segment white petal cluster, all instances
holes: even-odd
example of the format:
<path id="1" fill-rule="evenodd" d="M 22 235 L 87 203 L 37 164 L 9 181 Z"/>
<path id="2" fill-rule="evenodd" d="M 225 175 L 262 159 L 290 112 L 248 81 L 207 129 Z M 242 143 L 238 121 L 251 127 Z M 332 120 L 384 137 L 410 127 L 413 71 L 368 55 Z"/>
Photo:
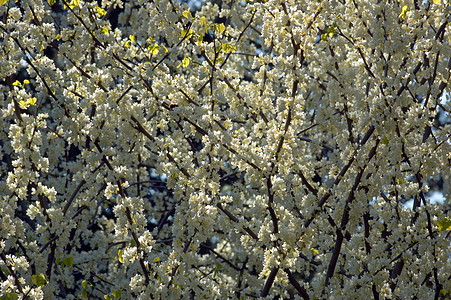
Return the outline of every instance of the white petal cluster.
<path id="1" fill-rule="evenodd" d="M 253 298 L 332 299 L 392 298 L 421 299 L 450 297 L 451 163 L 451 40 L 450 35 L 451 7 L 447 1 L 305 1 L 301 0 L 219 1 L 134 0 L 130 1 L 38 0 L 0 1 L 0 248 L 0 298 L 7 299 L 241 299 Z"/>

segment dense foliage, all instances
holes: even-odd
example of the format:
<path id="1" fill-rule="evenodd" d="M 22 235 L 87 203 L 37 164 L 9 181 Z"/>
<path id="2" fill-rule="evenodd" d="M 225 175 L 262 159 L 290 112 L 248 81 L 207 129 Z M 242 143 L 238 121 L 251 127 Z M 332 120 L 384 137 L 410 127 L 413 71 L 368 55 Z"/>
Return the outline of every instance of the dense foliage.
<path id="1" fill-rule="evenodd" d="M 450 33 L 451 7 L 443 0 L 378 1 L 336 0 L 199 1 L 188 4 L 174 0 L 87 0 L 0 0 L 0 299 L 100 299 L 246 299 L 250 298 L 339 299 L 436 299 L 450 297 L 451 162 Z M 442 195 L 443 201 L 430 201 L 434 191 Z"/>

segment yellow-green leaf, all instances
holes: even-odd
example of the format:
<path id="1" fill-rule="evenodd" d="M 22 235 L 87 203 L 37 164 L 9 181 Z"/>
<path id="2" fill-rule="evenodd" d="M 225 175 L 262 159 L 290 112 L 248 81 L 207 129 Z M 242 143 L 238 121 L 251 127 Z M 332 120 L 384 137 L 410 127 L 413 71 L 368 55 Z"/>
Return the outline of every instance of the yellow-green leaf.
<path id="1" fill-rule="evenodd" d="M 169 52 L 167 48 L 163 45 L 161 45 L 163 48 L 166 54 L 167 53 Z"/>
<path id="2" fill-rule="evenodd" d="M 320 252 L 316 249 L 312 248 L 308 249 L 314 254 L 312 255 L 318 255 L 319 253 Z"/>
<path id="3" fill-rule="evenodd" d="M 98 17 L 102 17 L 107 14 L 106 10 L 98 6 L 96 6 L 95 9 L 98 16 Z"/>
<path id="4" fill-rule="evenodd" d="M 74 9 L 74 8 L 79 6 L 80 4 L 80 0 L 71 0 L 71 1 L 68 5 L 70 9 Z M 66 7 L 68 6 L 64 5 L 64 9 L 68 8 Z"/>
<path id="5" fill-rule="evenodd" d="M 327 34 L 329 37 L 333 37 L 334 34 L 336 30 L 336 26 L 331 26 L 333 27 L 329 27 L 327 30 Z"/>
<path id="6" fill-rule="evenodd" d="M 438 230 L 441 231 L 451 230 L 451 219 L 445 218 L 444 219 L 440 221 L 440 219 L 437 223 Z"/>
<path id="7" fill-rule="evenodd" d="M 155 263 L 160 261 L 160 258 L 159 257 L 155 257 L 153 261 Z"/>
<path id="8" fill-rule="evenodd" d="M 22 87 L 22 83 L 21 85 L 20 81 L 17 80 L 11 85 L 16 86 Z"/>
<path id="9" fill-rule="evenodd" d="M 181 35 L 182 38 L 187 38 L 187 39 L 191 38 L 192 34 L 193 34 L 193 30 L 191 29 L 187 30 L 182 30 Z"/>
<path id="10" fill-rule="evenodd" d="M 234 52 L 236 49 L 237 48 L 233 45 L 227 44 L 228 43 L 223 43 L 222 45 L 222 49 L 225 53 Z"/>
<path id="11" fill-rule="evenodd" d="M 70 8 L 73 9 L 76 7 L 78 7 L 80 4 L 80 0 L 72 0 L 70 4 L 69 5 Z"/>
<path id="12" fill-rule="evenodd" d="M 399 18 L 405 19 L 406 17 L 407 9 L 408 11 L 408 6 L 406 5 L 404 5 L 401 12 L 399 16 Z"/>
<path id="13" fill-rule="evenodd" d="M 159 53 L 159 46 L 156 42 L 154 45 L 148 47 L 149 52 L 153 55 L 155 55 Z"/>
<path id="14" fill-rule="evenodd" d="M 51 6 L 55 4 L 56 0 L 47 0 L 48 4 Z"/>
<path id="15" fill-rule="evenodd" d="M 5 5 L 8 1 L 9 0 L 0 0 L 0 5 Z"/>
<path id="16" fill-rule="evenodd" d="M 182 61 L 177 67 L 178 69 L 181 65 L 183 68 L 187 68 L 189 65 L 191 61 L 191 58 L 189 57 L 184 57 Z"/>
<path id="17" fill-rule="evenodd" d="M 44 285 L 48 283 L 48 281 L 43 273 L 39 275 L 32 275 L 32 282 L 37 286 L 43 287 Z"/>
<path id="18" fill-rule="evenodd" d="M 74 258 L 72 257 L 66 257 L 62 259 L 62 261 L 61 266 L 63 267 L 67 266 L 68 267 L 72 266 L 74 262 Z"/>
<path id="19" fill-rule="evenodd" d="M 436 5 L 440 4 L 440 0 L 433 0 L 434 4 L 438 4 Z"/>
<path id="20" fill-rule="evenodd" d="M 122 292 L 123 291 L 114 289 L 112 292 L 112 294 L 114 297 L 119 299 L 121 297 L 122 293 Z"/>
<path id="21" fill-rule="evenodd" d="M 219 24 L 217 27 L 219 34 L 222 34 L 225 30 L 225 25 L 223 24 Z"/>
<path id="22" fill-rule="evenodd" d="M 18 294 L 16 293 L 6 293 L 0 297 L 0 300 L 17 300 L 18 298 Z"/>
<path id="23" fill-rule="evenodd" d="M 202 16 L 201 19 L 201 26 L 203 26 L 205 22 L 205 16 Z"/>
<path id="24" fill-rule="evenodd" d="M 119 249 L 118 254 L 118 258 L 120 263 L 123 263 L 123 249 Z"/>
<path id="25" fill-rule="evenodd" d="M 37 98 L 34 97 L 32 98 L 27 99 L 27 103 L 30 105 L 35 105 L 37 101 Z"/>
<path id="26" fill-rule="evenodd" d="M 85 289 L 87 289 L 89 282 L 87 280 L 83 280 L 82 283 L 82 287 Z"/>
<path id="27" fill-rule="evenodd" d="M 30 106 L 35 105 L 37 101 L 37 99 L 33 97 L 34 98 L 30 98 L 25 101 L 19 101 L 19 105 L 21 109 L 25 109 L 29 107 Z"/>
<path id="28" fill-rule="evenodd" d="M 182 15 L 186 18 L 188 19 L 190 16 L 190 10 L 188 7 L 188 10 L 185 10 Z"/>

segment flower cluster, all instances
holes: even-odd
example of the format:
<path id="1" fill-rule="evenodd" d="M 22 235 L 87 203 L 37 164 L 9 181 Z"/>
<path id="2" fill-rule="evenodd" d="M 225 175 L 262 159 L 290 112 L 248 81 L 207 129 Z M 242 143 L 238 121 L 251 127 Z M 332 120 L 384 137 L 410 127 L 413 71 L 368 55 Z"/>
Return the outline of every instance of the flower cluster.
<path id="1" fill-rule="evenodd" d="M 407 1 L 201 1 L 152 0 L 109 1 L 59 0 L 0 0 L 0 299 L 100 298 L 109 299 L 243 299 L 252 297 L 361 299 L 365 297 L 426 299 L 450 297 L 451 121 L 450 79 L 451 73 L 451 7 L 445 0 Z M 433 201 L 433 193 L 441 195 L 442 201 Z"/>

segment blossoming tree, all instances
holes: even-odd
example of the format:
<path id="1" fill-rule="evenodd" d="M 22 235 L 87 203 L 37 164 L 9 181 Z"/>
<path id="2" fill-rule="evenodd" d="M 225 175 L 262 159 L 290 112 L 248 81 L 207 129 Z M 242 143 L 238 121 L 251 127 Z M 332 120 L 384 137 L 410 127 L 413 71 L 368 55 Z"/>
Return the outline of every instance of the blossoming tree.
<path id="1" fill-rule="evenodd" d="M 191 7 L 175 0 L 88 1 L 78 0 L 0 0 L 0 279 L 0 299 L 86 298 L 125 299 L 246 299 L 250 298 L 339 299 L 387 298 L 424 299 L 443 298 L 451 296 L 450 221 L 451 196 L 450 83 L 451 56 L 450 35 L 451 8 L 444 0 L 406 1 L 314 0 L 206 1 Z M 430 188 L 442 192 L 444 202 L 430 202 Z"/>

